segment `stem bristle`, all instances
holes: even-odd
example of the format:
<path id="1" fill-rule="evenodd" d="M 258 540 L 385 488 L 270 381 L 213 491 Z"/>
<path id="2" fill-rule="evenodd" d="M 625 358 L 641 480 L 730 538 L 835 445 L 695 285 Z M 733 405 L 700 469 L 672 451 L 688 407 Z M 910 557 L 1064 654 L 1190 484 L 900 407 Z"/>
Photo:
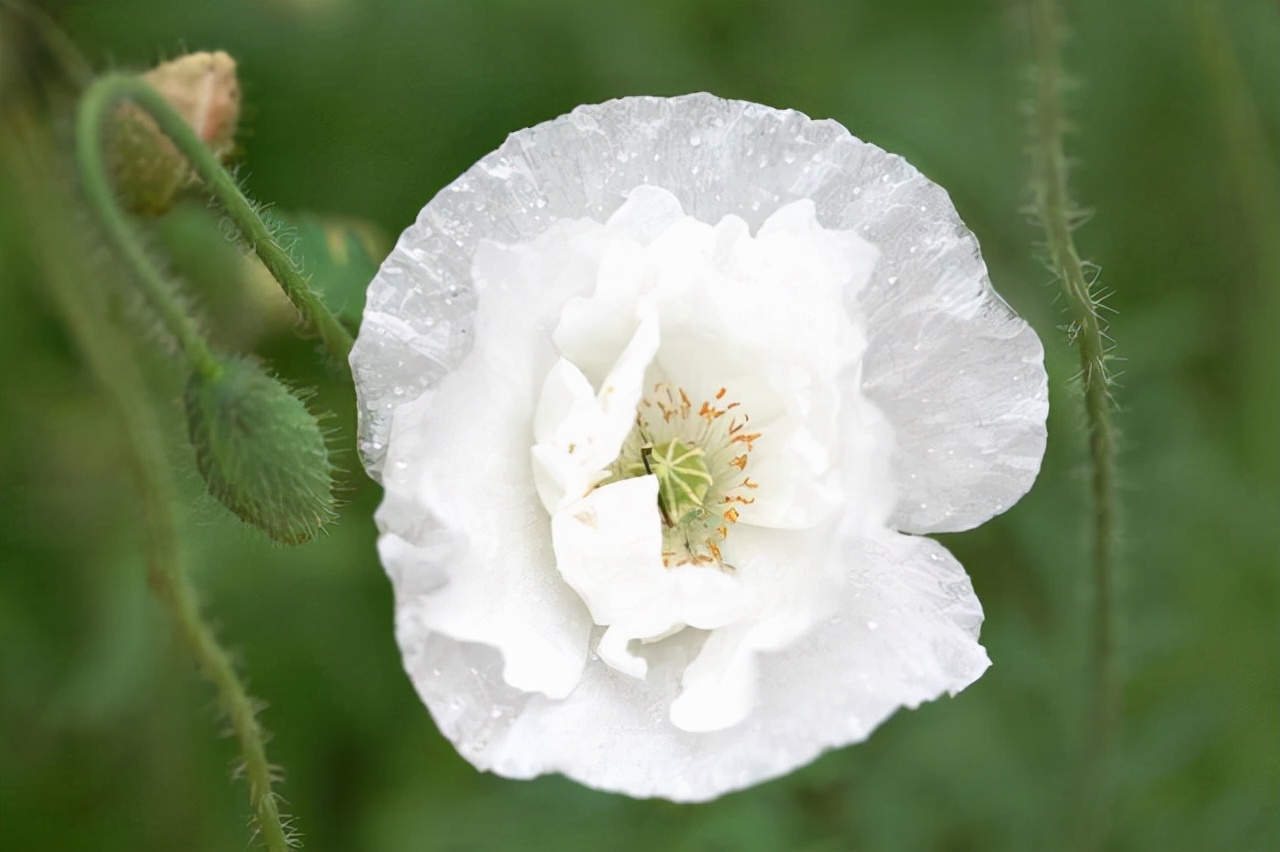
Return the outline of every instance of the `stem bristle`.
<path id="1" fill-rule="evenodd" d="M 1109 369 L 1115 344 L 1102 313 L 1116 311 L 1104 303 L 1115 292 L 1100 285 L 1101 267 L 1080 258 L 1073 235 L 1093 214 L 1070 200 L 1067 175 L 1077 162 L 1065 155 L 1063 137 L 1077 129 L 1064 116 L 1062 93 L 1079 85 L 1062 72 L 1059 47 L 1065 29 L 1054 0 L 1035 0 L 1031 8 L 1031 31 L 1035 61 L 1035 94 L 1032 106 L 1032 191 L 1035 213 L 1044 232 L 1047 264 L 1058 283 L 1072 320 L 1067 327 L 1067 340 L 1079 350 L 1080 366 L 1077 378 L 1081 388 L 1091 468 L 1092 518 L 1091 578 L 1093 609 L 1090 655 L 1091 694 L 1077 798 L 1079 838 L 1075 848 L 1092 849 L 1105 845 L 1113 780 L 1110 762 L 1119 723 L 1120 677 L 1117 668 L 1116 636 L 1118 621 L 1115 598 L 1119 530 L 1118 479 L 1118 434 L 1114 423 L 1116 378 Z"/>

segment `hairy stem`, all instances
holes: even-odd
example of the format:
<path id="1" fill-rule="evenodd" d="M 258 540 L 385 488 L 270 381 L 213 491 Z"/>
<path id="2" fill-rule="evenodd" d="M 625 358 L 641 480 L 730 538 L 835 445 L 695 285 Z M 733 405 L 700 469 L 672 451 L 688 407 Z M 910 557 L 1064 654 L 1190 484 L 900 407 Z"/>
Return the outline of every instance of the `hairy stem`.
<path id="1" fill-rule="evenodd" d="M 208 377 L 216 376 L 221 368 L 194 322 L 173 294 L 168 284 L 149 258 L 114 193 L 109 174 L 103 142 L 106 128 L 120 97 L 100 82 L 89 88 L 80 103 L 76 127 L 76 156 L 84 193 L 90 207 L 152 307 L 159 315 L 169 333 L 177 340 L 193 369 Z"/>
<path id="2" fill-rule="evenodd" d="M 89 154 L 84 147 L 96 145 L 99 168 L 102 162 L 101 144 L 102 120 L 110 116 L 113 105 L 127 99 L 148 114 L 188 161 L 210 195 L 218 202 L 300 313 L 308 331 L 319 336 L 330 356 L 340 363 L 345 363 L 353 344 L 351 335 L 321 301 L 289 254 L 276 240 L 270 229 L 241 191 L 237 183 L 187 124 L 151 86 L 139 78 L 121 75 L 108 75 L 99 79 L 84 96 L 81 109 L 81 135 L 94 137 L 80 142 L 82 164 Z"/>
<path id="3" fill-rule="evenodd" d="M 50 146 L 38 138 L 23 146 L 22 166 L 29 166 L 19 181 L 24 207 L 29 213 L 31 240 L 47 272 L 46 284 L 72 336 L 124 431 L 129 459 L 136 482 L 144 530 L 148 583 L 202 674 L 214 684 L 219 708 L 231 722 L 247 777 L 256 832 L 270 852 L 285 852 L 292 843 L 272 788 L 273 774 L 265 753 L 265 735 L 256 718 L 254 706 L 228 655 L 202 616 L 195 591 L 189 579 L 177 528 L 176 501 L 162 440 L 146 393 L 124 338 L 105 322 L 105 304 L 95 276 L 79 260 L 77 237 L 66 224 L 71 218 L 49 198 L 49 188 L 57 183 L 39 152 Z"/>
<path id="4" fill-rule="evenodd" d="M 1091 696 L 1080 795 L 1082 839 L 1077 849 L 1097 848 L 1105 842 L 1111 794 L 1109 762 L 1119 718 L 1120 679 L 1117 665 L 1115 583 L 1118 527 L 1117 468 L 1117 434 L 1113 422 L 1108 365 L 1109 338 L 1100 315 L 1101 304 L 1082 263 L 1072 235 L 1074 209 L 1069 196 L 1063 140 L 1065 121 L 1060 95 L 1063 79 L 1059 50 L 1060 28 L 1055 0 L 1033 0 L 1031 25 L 1037 83 L 1034 102 L 1033 155 L 1035 202 L 1045 235 L 1053 268 L 1060 280 L 1072 320 L 1072 339 L 1079 352 L 1092 472 L 1092 509 L 1091 576 L 1093 611 L 1090 657 Z"/>

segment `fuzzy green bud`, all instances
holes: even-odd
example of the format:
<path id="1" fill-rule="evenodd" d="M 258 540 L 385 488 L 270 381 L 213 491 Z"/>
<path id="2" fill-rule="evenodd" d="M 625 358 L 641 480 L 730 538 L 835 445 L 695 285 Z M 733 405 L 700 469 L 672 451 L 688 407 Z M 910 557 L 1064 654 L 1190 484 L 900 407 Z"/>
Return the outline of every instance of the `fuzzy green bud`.
<path id="1" fill-rule="evenodd" d="M 302 400 L 250 359 L 224 359 L 214 375 L 193 374 L 184 393 L 190 439 L 196 451 L 197 464 L 210 493 L 243 520 L 258 527 L 280 543 L 297 544 L 311 539 L 324 524 L 335 518 L 331 466 L 323 431 Z"/>

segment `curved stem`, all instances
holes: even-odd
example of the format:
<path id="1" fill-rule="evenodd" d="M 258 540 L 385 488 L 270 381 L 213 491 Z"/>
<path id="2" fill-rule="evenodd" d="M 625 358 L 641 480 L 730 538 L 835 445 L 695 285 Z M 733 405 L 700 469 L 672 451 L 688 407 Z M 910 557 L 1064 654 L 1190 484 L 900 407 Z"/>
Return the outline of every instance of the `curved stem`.
<path id="1" fill-rule="evenodd" d="M 325 306 L 288 253 L 277 242 L 268 227 L 241 191 L 236 182 L 181 116 L 148 84 L 139 78 L 120 75 L 108 75 L 97 81 L 85 96 L 85 102 L 98 99 L 108 105 L 127 99 L 147 113 L 184 156 L 201 179 L 206 190 L 216 199 L 301 314 L 308 330 L 319 336 L 329 354 L 340 363 L 345 363 L 353 344 L 351 335 Z"/>
<path id="2" fill-rule="evenodd" d="M 148 583 L 169 616 L 174 629 L 202 672 L 214 685 L 219 707 L 230 721 L 243 758 L 256 831 L 270 852 L 285 852 L 292 843 L 272 788 L 273 775 L 265 753 L 265 735 L 257 720 L 254 706 L 227 653 L 201 614 L 197 596 L 188 576 L 175 516 L 176 501 L 162 439 L 136 367 L 121 336 L 102 322 L 103 307 L 95 289 L 76 283 L 92 280 L 72 250 L 77 242 L 64 223 L 69 219 L 54 208 L 46 189 L 56 183 L 49 175 L 39 174 L 18 182 L 32 223 L 29 232 L 46 270 L 49 289 L 89 368 L 123 428 L 130 464 L 135 476 L 144 528 Z M 38 145 L 23 145 L 25 158 L 37 173 L 42 167 Z"/>
<path id="3" fill-rule="evenodd" d="M 1096 848 L 1105 842 L 1111 792 L 1109 762 L 1119 718 L 1120 686 L 1116 660 L 1116 630 L 1115 581 L 1118 526 L 1117 473 L 1117 433 L 1112 420 L 1112 403 L 1107 363 L 1109 345 L 1106 329 L 1099 315 L 1100 301 L 1092 288 L 1072 236 L 1072 204 L 1068 194 L 1067 163 L 1062 143 L 1065 121 L 1060 96 L 1063 76 L 1058 52 L 1059 26 L 1054 0 L 1038 0 L 1033 4 L 1031 25 L 1037 75 L 1033 157 L 1037 208 L 1045 233 L 1053 266 L 1060 279 L 1072 319 L 1073 338 L 1080 356 L 1092 471 L 1092 568 L 1093 610 L 1090 660 L 1092 689 L 1080 798 L 1082 839 L 1079 849 Z"/>
<path id="4" fill-rule="evenodd" d="M 153 309 L 159 314 L 167 329 L 177 340 L 193 369 L 206 376 L 215 376 L 221 368 L 193 321 L 177 300 L 143 248 L 114 194 L 102 142 L 106 123 L 111 117 L 119 97 L 99 83 L 90 87 L 80 102 L 76 127 L 76 155 L 86 198 L 95 215 L 120 253 Z"/>

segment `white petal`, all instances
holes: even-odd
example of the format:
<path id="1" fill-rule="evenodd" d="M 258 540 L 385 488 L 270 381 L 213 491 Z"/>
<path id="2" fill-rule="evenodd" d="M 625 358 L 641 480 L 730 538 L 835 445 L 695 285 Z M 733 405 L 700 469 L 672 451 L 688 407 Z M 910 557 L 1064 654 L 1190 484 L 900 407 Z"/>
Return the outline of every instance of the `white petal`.
<path id="1" fill-rule="evenodd" d="M 586 603 L 596 624 L 606 625 L 639 620 L 649 601 L 664 592 L 666 571 L 662 563 L 662 533 L 657 508 L 657 479 L 651 475 L 623 480 L 598 488 L 580 499 L 567 503 L 552 517 L 551 530 L 558 570 Z M 655 620 L 639 627 L 639 635 L 649 635 L 665 631 L 673 622 L 658 615 Z"/>
<path id="2" fill-rule="evenodd" d="M 618 623 L 604 630 L 597 645 L 596 653 L 606 664 L 632 677 L 642 679 L 646 676 L 648 665 L 645 659 L 629 650 L 628 645 L 635 638 Z"/>
<path id="3" fill-rule="evenodd" d="M 641 295 L 653 286 L 655 267 L 648 259 L 646 248 L 653 238 L 685 218 L 675 195 L 656 187 L 640 186 L 629 193 L 626 202 L 609 219 L 604 228 L 603 243 L 594 290 L 590 297 L 571 299 L 566 303 L 553 336 L 557 348 L 597 385 L 602 385 L 605 375 L 619 356 L 621 342 L 630 338 L 633 317 Z"/>
<path id="4" fill-rule="evenodd" d="M 747 631 L 744 627 L 734 626 L 711 632 L 696 659 L 688 665 L 683 675 L 681 692 L 672 703 L 670 711 L 671 722 L 678 729 L 693 733 L 717 731 L 734 726 L 747 717 L 755 701 L 755 667 L 750 650 L 744 641 Z"/>
<path id="5" fill-rule="evenodd" d="M 942 547 L 927 539 L 890 535 L 848 550 L 835 613 L 783 651 L 757 654 L 757 706 L 743 722 L 723 730 L 696 734 L 681 730 L 670 721 L 670 697 L 697 648 L 674 639 L 648 647 L 649 675 L 642 681 L 606 666 L 589 666 L 576 690 L 561 702 L 519 693 L 503 681 L 497 659 L 483 648 L 427 637 L 406 647 L 407 668 L 443 731 L 476 766 L 518 779 L 558 771 L 587 785 L 640 797 L 658 796 L 679 801 L 702 801 L 781 775 L 828 749 L 859 741 L 894 711 L 961 690 L 979 676 L 989 663 L 976 637 L 982 611 L 961 568 Z"/>
<path id="6" fill-rule="evenodd" d="M 1032 328 L 1017 316 L 993 290 L 975 238 L 962 223 L 947 194 L 900 158 L 877 151 L 870 159 L 884 173 L 881 179 L 858 186 L 856 195 L 841 191 L 842 205 L 833 204 L 830 223 L 859 228 L 883 254 L 870 282 L 859 294 L 868 330 L 863 389 L 895 427 L 897 444 L 892 463 L 900 494 L 893 524 L 911 533 L 966 530 L 1007 509 L 1032 487 L 1046 444 L 1047 384 L 1041 343 Z M 846 144 L 846 168 L 869 157 Z"/>
<path id="7" fill-rule="evenodd" d="M 1006 507 L 1031 484 L 1043 445 L 1045 381 L 1034 336 L 991 289 L 975 242 L 944 192 L 902 159 L 853 137 L 837 123 L 699 93 L 679 98 L 629 98 L 579 108 L 566 116 L 517 133 L 435 197 L 401 238 L 369 289 L 365 319 L 352 359 L 361 407 L 362 454 L 371 472 L 380 472 L 390 420 L 387 407 L 412 398 L 459 362 L 469 345 L 467 333 L 474 300 L 469 271 L 476 246 L 484 239 L 515 243 L 538 236 L 556 221 L 587 216 L 604 223 L 643 185 L 667 189 L 689 216 L 713 224 L 732 214 L 754 229 L 790 202 L 812 198 L 818 223 L 829 229 L 855 229 L 881 252 L 874 274 L 858 298 L 872 325 L 866 378 L 870 392 L 902 435 L 894 467 L 905 488 L 898 516 L 912 530 L 961 528 Z M 932 377 L 929 393 L 915 393 L 917 380 Z M 948 405 L 961 406 L 953 420 Z"/>
<path id="8" fill-rule="evenodd" d="M 472 274 L 481 299 L 474 323 L 478 343 L 467 359 L 428 394 L 394 409 L 392 466 L 383 482 L 388 492 L 376 518 L 384 533 L 388 570 L 396 584 L 399 620 L 458 639 L 489 644 L 504 651 L 506 675 L 512 684 L 550 695 L 562 695 L 573 689 L 584 665 L 591 622 L 579 599 L 557 579 L 546 514 L 537 503 L 528 451 L 529 434 L 510 425 L 531 422 L 536 389 L 555 356 L 547 334 L 562 301 L 590 286 L 590 244 L 574 239 L 599 226 L 568 221 L 546 250 L 483 244 L 477 253 Z"/>
<path id="9" fill-rule="evenodd" d="M 634 426 L 636 408 L 642 394 L 646 371 L 659 345 L 658 319 L 650 299 L 641 298 L 633 309 L 635 328 L 617 361 L 605 376 L 598 393 L 578 367 L 562 357 L 551 367 L 543 386 L 534 420 L 534 437 L 537 442 L 532 449 L 538 493 L 548 512 L 555 513 L 564 502 L 578 499 L 602 478 L 605 469 L 618 456 L 625 438 Z"/>
<path id="10" fill-rule="evenodd" d="M 603 448 L 593 439 L 600 428 L 602 415 L 594 389 L 588 379 L 571 363 L 562 358 L 552 366 L 542 387 L 534 420 L 534 435 L 537 443 L 531 448 L 535 482 L 541 502 L 548 512 L 554 512 L 567 495 L 577 497 L 585 493 L 594 483 L 594 474 L 610 460 L 601 458 Z M 583 456 L 590 457 L 584 465 Z"/>
<path id="11" fill-rule="evenodd" d="M 624 234 L 645 247 L 657 237 L 687 216 L 678 198 L 669 191 L 658 186 L 640 185 L 625 193 L 626 201 L 608 218 L 607 225 L 611 232 Z"/>
<path id="12" fill-rule="evenodd" d="M 687 625 L 705 630 L 737 621 L 755 607 L 755 591 L 747 584 L 716 569 L 703 566 L 664 566 L 662 559 L 662 528 L 657 506 L 657 479 L 651 475 L 626 479 L 597 488 L 579 500 L 566 503 L 552 518 L 552 531 L 557 567 L 569 585 L 582 597 L 597 624 L 610 626 L 608 645 L 598 650 L 607 663 L 614 664 L 626 642 L 658 636 Z"/>

